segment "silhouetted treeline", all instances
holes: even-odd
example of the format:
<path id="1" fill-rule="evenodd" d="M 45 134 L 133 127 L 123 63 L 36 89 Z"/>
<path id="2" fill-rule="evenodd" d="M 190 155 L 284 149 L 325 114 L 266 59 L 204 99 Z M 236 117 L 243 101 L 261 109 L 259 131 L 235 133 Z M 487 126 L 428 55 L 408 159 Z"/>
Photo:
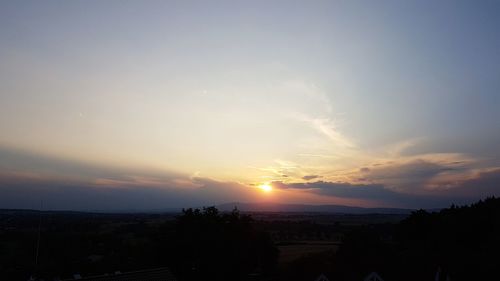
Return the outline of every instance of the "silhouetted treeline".
<path id="1" fill-rule="evenodd" d="M 201 209 L 186 209 L 179 215 L 131 214 L 102 214 L 20 211 L 6 211 L 0 214 L 0 280 L 28 280 L 31 274 L 49 281 L 56 277 L 67 278 L 76 273 L 86 276 L 159 267 L 169 267 L 180 280 L 198 280 L 202 277 L 208 280 L 245 280 L 251 274 L 261 279 L 273 272 L 279 254 L 268 232 L 256 229 L 255 223 L 250 216 L 242 215 L 236 210 L 230 213 L 220 213 L 213 207 Z M 37 265 L 35 268 L 35 251 L 40 217 L 42 217 L 40 251 Z"/>
<path id="2" fill-rule="evenodd" d="M 347 234 L 337 252 L 327 252 L 298 259 L 280 273 L 280 280 L 312 280 L 323 271 L 331 280 L 348 281 L 358 281 L 372 271 L 378 272 L 387 281 L 405 280 L 412 281 L 435 280 L 436 272 L 440 270 L 440 280 L 444 280 L 448 277 L 452 280 L 488 280 L 492 277 L 498 276 L 500 247 L 500 199 L 492 197 L 468 206 L 458 207 L 454 205 L 439 212 L 430 213 L 424 210 L 415 211 L 406 219 L 395 225 L 385 224 L 361 226 Z"/>
<path id="3" fill-rule="evenodd" d="M 175 252 L 171 264 L 177 269 L 177 273 L 185 280 L 242 280 L 252 273 L 256 275 L 270 274 L 277 263 L 278 253 L 268 233 L 255 230 L 250 216 L 242 215 L 235 209 L 230 213 L 222 214 L 214 207 L 200 209 L 190 209 L 184 210 L 182 215 L 176 220 L 173 252 Z"/>
<path id="4" fill-rule="evenodd" d="M 381 215 L 354 217 L 351 224 L 348 216 L 320 214 L 272 214 L 271 220 L 256 220 L 235 210 L 229 213 L 220 213 L 216 208 L 188 209 L 179 214 L 102 214 L 0 210 L 0 280 L 27 280 L 32 274 L 51 281 L 56 277 L 67 278 L 78 272 L 83 276 L 168 266 L 179 280 L 262 280 L 313 281 L 322 273 L 336 281 L 361 281 L 369 272 L 376 271 L 387 281 L 433 281 L 439 267 L 442 280 L 484 280 L 496 275 L 500 265 L 500 199 L 489 198 L 468 206 L 452 206 L 439 212 L 417 211 L 398 223 L 389 222 L 381 223 Z M 301 257 L 294 260 L 281 260 L 277 265 L 278 247 L 284 252 L 287 246 L 299 244 Z M 321 252 L 307 252 L 311 241 L 333 243 Z M 42 220 L 39 259 L 35 268 L 35 252 L 40 216 Z M 315 217 L 322 223 L 314 222 Z M 309 220 L 296 219 L 304 217 Z"/>
<path id="5" fill-rule="evenodd" d="M 500 252 L 500 198 L 491 197 L 468 206 L 458 207 L 454 205 L 439 212 L 431 213 L 421 210 L 414 213 L 400 224 L 397 233 L 397 238 L 404 247 L 406 251 L 414 253 L 412 257 L 415 261 L 420 258 L 425 259 L 428 265 L 438 265 L 449 273 L 451 280 L 485 280 L 495 275 L 500 267 L 500 260 L 498 256 Z"/>

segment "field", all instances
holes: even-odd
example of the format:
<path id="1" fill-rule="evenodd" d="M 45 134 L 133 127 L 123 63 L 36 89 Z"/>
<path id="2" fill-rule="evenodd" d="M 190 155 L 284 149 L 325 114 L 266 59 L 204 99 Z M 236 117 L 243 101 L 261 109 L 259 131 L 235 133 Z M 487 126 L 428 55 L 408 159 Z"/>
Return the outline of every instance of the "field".
<path id="1" fill-rule="evenodd" d="M 297 241 L 296 243 L 277 246 L 280 252 L 278 263 L 282 264 L 291 262 L 301 257 L 328 251 L 334 251 L 334 252 L 338 249 L 339 243 L 326 242 L 316 241 Z"/>
<path id="2" fill-rule="evenodd" d="M 181 236 L 175 236 L 178 227 L 177 218 L 181 213 L 121 213 L 117 214 L 69 212 L 42 212 L 26 210 L 0 210 L 0 280 L 26 280 L 34 269 L 34 256 L 40 224 L 40 250 L 38 272 L 50 278 L 70 276 L 76 272 L 86 275 L 96 275 L 117 271 L 131 271 L 159 267 L 168 264 L 178 275 L 183 276 L 182 267 L 173 263 L 177 255 L 164 255 L 171 252 Z M 270 213 L 263 212 L 247 214 L 252 216 L 251 227 L 245 231 L 263 234 L 270 243 L 261 243 L 278 250 L 279 255 L 273 256 L 272 252 L 267 252 L 281 269 L 293 266 L 293 262 L 327 252 L 336 252 L 346 234 L 365 225 L 376 224 L 391 224 L 402 219 L 402 215 L 358 215 L 315 213 Z M 201 241 L 218 238 L 200 236 Z M 67 247 L 69 241 L 72 247 Z M 246 244 L 241 241 L 240 246 Z M 191 241 L 185 245 L 191 245 Z M 241 237 L 252 237 L 245 235 Z"/>

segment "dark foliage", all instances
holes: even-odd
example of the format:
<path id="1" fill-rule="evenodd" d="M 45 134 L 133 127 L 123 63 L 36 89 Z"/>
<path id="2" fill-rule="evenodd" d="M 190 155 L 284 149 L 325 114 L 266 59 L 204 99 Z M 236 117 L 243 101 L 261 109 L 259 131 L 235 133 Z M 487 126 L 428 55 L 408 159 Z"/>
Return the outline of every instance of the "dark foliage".
<path id="1" fill-rule="evenodd" d="M 302 258 L 294 262 L 291 266 L 281 273 L 281 280 L 313 280 L 323 271 L 331 280 L 348 281 L 358 281 L 368 274 L 373 271 L 378 272 L 386 281 L 397 280 L 419 281 L 426 280 L 435 280 L 437 271 L 440 270 L 440 280 L 444 280 L 448 277 L 452 280 L 490 280 L 495 276 L 500 265 L 500 260 L 497 255 L 500 251 L 500 199 L 492 197 L 469 206 L 458 207 L 453 205 L 447 209 L 431 213 L 424 210 L 415 211 L 406 219 L 396 225 L 369 225 L 357 228 L 347 234 L 337 253 L 325 253 Z"/>
<path id="2" fill-rule="evenodd" d="M 314 280 L 322 273 L 335 281 L 359 281 L 372 271 L 378 272 L 386 281 L 406 280 L 410 281 L 435 280 L 436 272 L 440 269 L 442 281 L 448 276 L 453 280 L 491 280 L 500 266 L 500 260 L 497 256 L 500 251 L 500 199 L 490 198 L 468 206 L 452 206 L 439 212 L 416 211 L 399 223 L 382 223 L 377 216 L 352 217 L 328 215 L 328 220 L 322 214 L 297 214 L 308 219 L 290 219 L 291 214 L 271 215 L 272 220 L 256 220 L 235 210 L 229 213 L 220 213 L 216 208 L 188 209 L 179 215 L 165 214 L 99 214 L 52 212 L 14 211 L 6 210 L 0 211 L 0 280 L 27 280 L 32 273 L 49 281 L 58 276 L 64 278 L 78 272 L 85 276 L 119 271 L 123 272 L 158 267 L 169 267 L 180 280 Z M 282 262 L 276 267 L 278 252 L 274 244 L 282 246 L 311 240 L 320 241 L 338 241 L 336 237 L 343 237 L 338 250 L 331 249 L 321 253 L 309 253 L 291 262 Z M 42 220 L 39 264 L 34 267 L 34 257 L 40 216 Z M 311 219 L 317 219 L 323 223 L 316 223 Z"/>
<path id="3" fill-rule="evenodd" d="M 251 273 L 257 276 L 265 276 L 271 273 L 276 263 L 278 253 L 266 231 L 255 230 L 255 222 L 248 216 L 242 215 L 236 210 L 230 213 L 219 213 L 217 209 L 211 207 L 201 210 L 186 209 L 179 217 L 166 214 L 103 214 L 19 211 L 0 212 L 0 280 L 28 280 L 31 274 L 49 281 L 56 277 L 67 278 L 76 273 L 86 276 L 97 275 L 119 271 L 123 272 L 160 267 L 169 267 L 177 276 L 179 280 L 198 280 L 203 276 L 211 280 L 244 280 Z M 38 266 L 35 266 L 35 253 L 39 221 L 42 217 L 40 252 Z"/>
<path id="4" fill-rule="evenodd" d="M 272 272 L 277 261 L 278 253 L 267 233 L 255 230 L 250 216 L 240 214 L 236 209 L 227 214 L 220 214 L 216 208 L 210 207 L 202 210 L 196 209 L 183 210 L 183 214 L 177 218 L 174 239 L 175 243 L 173 249 L 175 258 L 171 262 L 177 270 L 178 275 L 187 280 L 243 280 L 249 273 L 260 274 L 268 274 Z"/>
<path id="5" fill-rule="evenodd" d="M 413 262 L 422 259 L 429 265 L 439 266 L 447 271 L 452 280 L 485 280 L 492 276 L 500 266 L 500 260 L 497 255 L 500 251 L 500 198 L 492 197 L 468 206 L 458 207 L 454 205 L 439 212 L 431 213 L 421 210 L 414 213 L 399 225 L 397 236 L 398 240 L 406 252 L 413 253 Z"/>

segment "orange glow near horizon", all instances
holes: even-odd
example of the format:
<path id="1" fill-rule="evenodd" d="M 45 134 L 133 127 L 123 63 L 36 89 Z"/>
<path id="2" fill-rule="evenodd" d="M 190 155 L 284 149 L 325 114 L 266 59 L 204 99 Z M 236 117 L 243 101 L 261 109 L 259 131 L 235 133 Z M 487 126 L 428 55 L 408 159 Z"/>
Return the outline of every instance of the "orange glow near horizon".
<path id="1" fill-rule="evenodd" d="M 263 191 L 267 193 L 271 192 L 273 189 L 271 185 L 266 183 L 267 184 L 263 184 L 259 185 L 259 188 Z"/>

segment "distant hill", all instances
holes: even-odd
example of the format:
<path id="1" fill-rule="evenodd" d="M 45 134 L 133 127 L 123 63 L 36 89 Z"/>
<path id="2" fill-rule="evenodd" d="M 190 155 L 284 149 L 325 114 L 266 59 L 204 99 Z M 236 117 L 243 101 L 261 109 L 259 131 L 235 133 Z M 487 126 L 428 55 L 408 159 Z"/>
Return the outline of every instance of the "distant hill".
<path id="1" fill-rule="evenodd" d="M 261 203 L 247 203 L 233 202 L 215 206 L 222 211 L 230 211 L 236 206 L 241 212 L 308 212 L 331 213 L 356 214 L 409 214 L 415 210 L 410 209 L 390 208 L 371 208 L 355 207 L 339 205 L 316 205 L 294 204 Z"/>
<path id="2" fill-rule="evenodd" d="M 243 212 L 283 212 L 312 213 L 327 213 L 350 214 L 402 214 L 407 215 L 416 210 L 411 209 L 391 208 L 368 208 L 337 205 L 318 205 L 296 204 L 261 203 L 252 203 L 231 202 L 214 206 L 221 211 L 232 211 L 236 207 Z M 164 208 L 160 209 L 150 209 L 106 210 L 87 210 L 83 211 L 61 210 L 45 210 L 44 213 L 56 213 L 79 214 L 93 213 L 110 214 L 137 214 L 160 213 L 180 213 L 183 208 Z M 0 214 L 13 213 L 23 213 L 27 214 L 40 212 L 38 210 L 22 209 L 0 209 Z M 439 211 L 439 209 L 431 209 L 430 211 Z M 204 206 L 197 206 L 196 208 L 201 208 Z"/>

